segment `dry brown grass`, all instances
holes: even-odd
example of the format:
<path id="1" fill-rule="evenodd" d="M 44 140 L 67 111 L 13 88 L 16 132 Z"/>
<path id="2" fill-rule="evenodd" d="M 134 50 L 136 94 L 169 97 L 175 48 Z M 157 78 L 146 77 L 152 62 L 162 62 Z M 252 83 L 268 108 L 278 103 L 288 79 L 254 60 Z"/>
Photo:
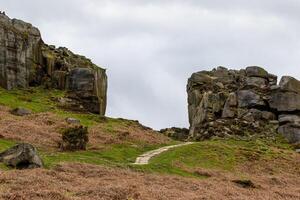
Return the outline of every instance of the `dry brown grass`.
<path id="1" fill-rule="evenodd" d="M 4 107 L 0 107 L 0 125 L 1 135 L 6 139 L 17 141 L 26 142 L 34 144 L 38 146 L 47 148 L 48 147 L 53 148 L 57 148 L 57 143 L 60 138 L 59 129 L 67 126 L 66 122 L 57 118 L 54 114 L 50 113 L 46 113 L 34 114 L 27 116 L 21 117 L 12 115 L 9 113 L 9 109 Z"/>
<path id="2" fill-rule="evenodd" d="M 0 199 L 7 200 L 95 200 L 101 199 L 126 200 L 208 200 L 224 200 L 228 199 L 233 200 L 300 200 L 300 155 L 294 154 L 286 158 L 274 159 L 268 162 L 260 161 L 250 161 L 244 165 L 239 166 L 236 174 L 223 171 L 203 169 L 192 169 L 196 174 L 208 177 L 207 179 L 199 179 L 157 174 L 147 174 L 119 168 L 109 168 L 87 164 L 69 163 L 59 165 L 51 170 L 39 169 L 20 171 L 15 170 L 7 171 L 0 171 Z M 60 139 L 59 129 L 68 126 L 66 122 L 52 113 L 44 113 L 21 117 L 11 115 L 6 107 L 0 107 L 0 133 L 4 138 L 24 142 L 28 142 L 44 148 L 57 148 L 57 143 Z M 107 132 L 104 122 L 90 128 L 90 144 L 96 148 L 100 145 L 109 144 L 118 144 L 130 142 L 156 144 L 167 143 L 169 139 L 153 131 L 144 128 L 136 123 L 122 123 L 116 126 L 113 132 Z M 242 179 L 241 177 L 252 180 L 256 188 L 245 189 L 232 182 L 232 180 Z"/>
<path id="3" fill-rule="evenodd" d="M 58 148 L 58 142 L 61 138 L 60 129 L 70 126 L 64 120 L 51 112 L 34 114 L 21 117 L 10 114 L 7 107 L 0 106 L 0 133 L 2 137 L 15 141 L 26 142 L 45 148 Z M 104 122 L 89 128 L 89 136 L 91 148 L 106 144 L 120 144 L 128 142 L 156 144 L 162 144 L 167 143 L 170 139 L 154 131 L 146 129 L 141 126 L 137 123 L 132 123 L 128 125 L 120 123 L 112 133 L 105 130 L 105 122 Z"/>
<path id="4" fill-rule="evenodd" d="M 171 141 L 170 140 L 170 139 L 162 134 L 152 130 L 142 128 L 138 123 L 134 123 L 132 124 L 119 126 L 115 128 L 114 133 L 109 133 L 105 132 L 105 127 L 104 129 L 105 124 L 101 124 L 94 126 L 89 129 L 90 142 L 92 145 L 103 144 L 121 144 L 125 142 L 137 143 L 158 144 L 165 144 Z"/>
<path id="5" fill-rule="evenodd" d="M 299 176 L 284 173 L 280 175 L 252 175 L 251 179 L 257 187 L 254 189 L 246 189 L 239 186 L 231 181 L 237 178 L 234 174 L 218 173 L 218 176 L 213 176 L 210 178 L 201 180 L 192 178 L 185 178 L 173 176 L 145 174 L 122 169 L 113 169 L 91 165 L 74 163 L 60 165 L 51 170 L 40 169 L 21 171 L 10 171 L 0 173 L 0 192 L 1 190 L 0 198 L 7 200 L 21 200 L 54 199 L 58 200 L 62 199 L 80 199 L 85 200 L 96 199 L 106 199 L 123 200 L 127 199 L 144 200 L 182 200 L 223 199 L 242 200 L 259 200 L 300 199 L 300 183 Z"/>

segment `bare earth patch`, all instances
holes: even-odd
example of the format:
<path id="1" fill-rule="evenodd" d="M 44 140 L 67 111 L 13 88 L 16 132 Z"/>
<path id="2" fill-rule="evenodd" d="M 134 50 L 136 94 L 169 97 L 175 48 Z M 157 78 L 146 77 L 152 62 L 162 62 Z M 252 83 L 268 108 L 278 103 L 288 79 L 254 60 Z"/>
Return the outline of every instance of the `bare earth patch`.
<path id="1" fill-rule="evenodd" d="M 175 200 L 226 199 L 258 200 L 275 199 L 300 199 L 300 183 L 299 176 L 292 176 L 291 174 L 271 175 L 253 175 L 251 181 L 258 187 L 249 189 L 240 187 L 240 186 L 232 182 L 236 177 L 230 174 L 222 173 L 207 179 L 182 178 L 182 177 L 149 174 L 145 174 L 122 169 L 114 169 L 91 165 L 83 164 L 62 164 L 50 170 L 40 169 L 21 171 L 0 172 L 0 198 L 4 200 L 20 200 L 55 199 L 59 200 L 68 199 L 80 199 L 84 200 L 95 199 L 107 199 L 122 200 L 126 199 L 145 200 L 155 199 L 158 200 L 164 200 L 177 199 Z"/>

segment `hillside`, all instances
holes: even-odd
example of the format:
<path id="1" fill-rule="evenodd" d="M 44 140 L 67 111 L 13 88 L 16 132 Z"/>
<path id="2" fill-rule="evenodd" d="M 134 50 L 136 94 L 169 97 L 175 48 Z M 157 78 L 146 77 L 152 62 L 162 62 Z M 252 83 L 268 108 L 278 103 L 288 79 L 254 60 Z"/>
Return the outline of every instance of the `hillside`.
<path id="1" fill-rule="evenodd" d="M 45 169 L 22 170 L 13 170 L 1 165 L 0 186 L 2 199 L 200 199 L 264 199 L 268 198 L 277 199 L 299 199 L 300 156 L 280 135 L 273 141 L 257 138 L 249 139 L 248 141 L 236 139 L 218 139 L 200 142 L 168 151 L 150 160 L 150 164 L 143 166 L 132 165 L 138 155 L 150 150 L 164 146 L 179 143 L 141 125 L 136 121 L 100 117 L 94 114 L 73 112 L 67 111 L 61 108 L 55 99 L 63 95 L 60 90 L 47 90 L 40 88 L 30 88 L 26 90 L 0 90 L 0 127 L 1 133 L 0 150 L 4 150 L 19 142 L 28 142 L 38 147 L 38 151 L 45 163 Z M 66 116 L 80 119 L 81 123 L 89 127 L 90 139 L 87 151 L 67 152 L 61 152 L 57 144 L 61 136 L 60 129 L 68 125 L 65 121 Z M 11 115 L 10 110 L 19 106 L 30 109 L 34 113 L 23 117 Z M 235 180 L 251 180 L 256 187 L 244 188 L 233 182 Z"/>
<path id="2" fill-rule="evenodd" d="M 202 71 L 194 73 L 188 81 L 187 87 L 190 129 L 173 127 L 157 131 L 143 125 L 136 120 L 106 117 L 107 93 L 107 80 L 106 69 L 99 67 L 86 57 L 77 54 L 64 47 L 56 47 L 44 43 L 39 30 L 30 24 L 16 19 L 11 19 L 0 11 L 0 111 L 0 200 L 82 200 L 86 199 L 143 200 L 159 199 L 163 200 L 234 199 L 275 199 L 300 199 L 300 156 L 299 152 L 300 128 L 300 81 L 290 77 L 284 77 L 278 86 L 277 77 L 258 67 L 249 67 L 244 70 L 229 70 L 221 66 L 211 71 Z M 145 155 L 152 155 L 147 163 L 136 163 L 137 158 L 145 158 Z"/>

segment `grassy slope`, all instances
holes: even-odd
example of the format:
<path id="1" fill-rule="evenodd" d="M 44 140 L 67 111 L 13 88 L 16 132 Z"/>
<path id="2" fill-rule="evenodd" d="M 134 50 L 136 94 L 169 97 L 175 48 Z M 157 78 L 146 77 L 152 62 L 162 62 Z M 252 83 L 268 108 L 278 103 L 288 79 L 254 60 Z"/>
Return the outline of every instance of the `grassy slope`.
<path id="1" fill-rule="evenodd" d="M 51 100 L 51 99 L 64 96 L 64 92 L 57 90 L 45 90 L 41 88 L 33 88 L 26 90 L 17 90 L 7 91 L 0 88 L 0 105 L 4 105 L 12 108 L 21 107 L 29 109 L 36 113 L 43 112 L 52 112 L 54 113 L 63 120 L 66 117 L 73 117 L 79 119 L 83 125 L 90 127 L 99 123 L 104 124 L 103 129 L 108 134 L 114 134 L 114 128 L 119 127 L 130 126 L 133 122 L 128 120 L 108 118 L 104 119 L 95 114 L 90 114 L 76 113 L 63 110 L 56 106 L 55 101 Z M 58 152 L 48 151 L 45 149 L 38 149 L 45 163 L 45 167 L 51 167 L 60 162 L 81 162 L 93 164 L 100 164 L 118 166 L 123 166 L 133 162 L 137 156 L 147 151 L 161 147 L 162 145 L 147 144 L 137 141 L 133 144 L 131 143 L 107 145 L 102 150 L 93 150 L 74 152 Z M 16 142 L 0 139 L 0 150 L 2 151 L 14 145 Z"/>
<path id="2" fill-rule="evenodd" d="M 261 161 L 270 161 L 274 159 L 288 159 L 294 153 L 289 144 L 282 138 L 278 136 L 275 141 L 269 141 L 260 139 L 245 141 L 230 139 L 223 140 L 221 139 L 201 142 L 171 150 L 160 155 L 152 159 L 149 165 L 135 167 L 136 169 L 147 172 L 147 171 L 165 173 L 170 173 L 185 176 L 195 177 L 199 176 L 196 170 L 202 169 L 221 170 L 223 171 L 236 172 L 236 167 L 244 165 L 248 162 Z"/>
<path id="3" fill-rule="evenodd" d="M 76 162 L 93 164 L 104 165 L 112 166 L 125 167 L 129 165 L 134 162 L 137 156 L 145 152 L 161 147 L 163 145 L 134 145 L 118 144 L 110 145 L 101 150 L 92 150 L 73 152 L 57 152 L 49 151 L 42 149 L 38 149 L 39 153 L 43 160 L 46 168 L 50 168 L 62 162 Z M 11 147 L 16 144 L 15 142 L 6 140 L 4 139 L 0 139 L 0 151 L 3 151 Z M 1 168 L 4 168 L 3 165 L 0 165 Z"/>
<path id="4" fill-rule="evenodd" d="M 135 144 L 116 144 L 108 145 L 100 150 L 90 150 L 83 152 L 51 152 L 40 148 L 40 153 L 44 160 L 46 167 L 51 167 L 60 162 L 80 162 L 113 166 L 130 167 L 138 171 L 168 173 L 194 177 L 198 176 L 196 170 L 200 168 L 226 170 L 227 171 L 234 171 L 237 166 L 252 160 L 269 160 L 278 157 L 282 158 L 289 157 L 292 152 L 289 146 L 280 138 L 274 141 L 255 140 L 251 141 L 221 140 L 205 141 L 171 150 L 160 155 L 152 159 L 150 164 L 146 166 L 135 166 L 131 165 L 137 156 L 149 150 L 155 149 L 163 145 L 154 145 L 136 142 Z M 49 91 L 38 88 L 27 90 L 19 90 L 7 91 L 0 88 L 0 104 L 14 108 L 19 106 L 30 109 L 35 112 L 43 112 L 50 111 L 55 113 L 63 119 L 65 116 L 79 118 L 84 126 L 92 126 L 104 121 L 99 116 L 92 114 L 80 114 L 66 111 L 59 109 L 51 99 L 54 97 L 60 97 L 65 94 L 61 91 L 53 90 Z M 107 134 L 113 133 L 115 127 L 130 126 L 131 121 L 107 118 L 105 124 L 104 129 Z M 15 143 L 4 140 L 0 140 L 0 150 L 6 149 Z M 173 142 L 164 145 L 168 145 Z"/>

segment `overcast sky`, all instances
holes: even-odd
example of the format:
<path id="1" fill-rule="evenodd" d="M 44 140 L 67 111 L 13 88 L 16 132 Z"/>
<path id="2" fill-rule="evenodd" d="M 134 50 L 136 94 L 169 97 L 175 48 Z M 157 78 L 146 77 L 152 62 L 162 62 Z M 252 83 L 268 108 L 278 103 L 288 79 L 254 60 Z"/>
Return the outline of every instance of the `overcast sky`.
<path id="1" fill-rule="evenodd" d="M 5 10 L 8 16 L 30 22 L 39 28 L 46 43 L 58 46 L 65 46 L 76 53 L 82 54 L 90 58 L 98 65 L 107 68 L 109 79 L 108 116 L 136 119 L 144 124 L 157 129 L 171 126 L 188 127 L 186 84 L 188 77 L 194 72 L 221 66 L 238 69 L 253 65 L 263 66 L 270 72 L 280 76 L 286 74 L 292 75 L 300 79 L 300 0 L 147 0 L 53 0 L 49 1 L 37 0 L 0 0 L 0 10 Z"/>

